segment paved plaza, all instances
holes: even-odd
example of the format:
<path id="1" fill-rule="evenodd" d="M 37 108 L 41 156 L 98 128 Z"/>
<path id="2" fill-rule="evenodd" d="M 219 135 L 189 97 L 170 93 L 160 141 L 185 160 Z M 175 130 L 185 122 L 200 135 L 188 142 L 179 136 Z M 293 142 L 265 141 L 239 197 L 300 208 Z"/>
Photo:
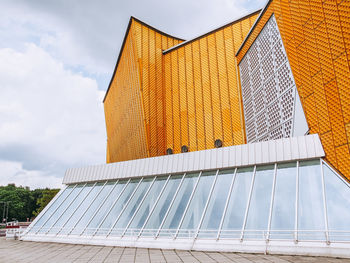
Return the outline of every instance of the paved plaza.
<path id="1" fill-rule="evenodd" d="M 253 262 L 266 263 L 309 262 L 307 263 L 332 262 L 338 263 L 348 262 L 350 263 L 350 259 L 341 259 L 321 257 L 292 256 L 234 253 L 201 252 L 195 251 L 169 250 L 154 249 L 134 248 L 112 247 L 81 245 L 50 243 L 28 242 L 13 240 L 7 240 L 4 238 L 0 238 L 0 262 L 44 262 L 48 262 L 52 263 L 57 262 L 61 263 L 70 262 L 120 262 L 124 263 L 133 262 L 199 262 L 234 262 L 249 263 Z"/>

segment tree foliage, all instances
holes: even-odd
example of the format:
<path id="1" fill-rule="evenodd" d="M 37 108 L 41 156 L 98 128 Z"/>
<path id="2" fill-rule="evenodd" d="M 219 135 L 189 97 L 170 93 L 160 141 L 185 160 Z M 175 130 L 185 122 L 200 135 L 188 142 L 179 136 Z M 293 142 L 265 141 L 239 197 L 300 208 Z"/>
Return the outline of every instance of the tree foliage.
<path id="1" fill-rule="evenodd" d="M 6 186 L 0 186 L 0 220 L 2 220 L 4 214 L 6 216 L 7 212 L 8 214 L 7 220 L 11 222 L 14 218 L 19 221 L 27 221 L 27 219 L 31 219 L 39 213 L 48 203 L 55 195 L 60 189 L 40 189 L 30 190 L 29 187 L 24 187 L 20 186 L 18 187 L 13 184 L 10 184 Z"/>

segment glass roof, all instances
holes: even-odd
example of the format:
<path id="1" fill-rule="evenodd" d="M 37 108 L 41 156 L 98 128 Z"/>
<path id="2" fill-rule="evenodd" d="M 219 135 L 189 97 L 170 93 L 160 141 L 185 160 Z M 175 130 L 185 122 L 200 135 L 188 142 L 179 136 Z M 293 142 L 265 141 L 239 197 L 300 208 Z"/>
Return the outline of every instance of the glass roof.
<path id="1" fill-rule="evenodd" d="M 26 235 L 37 235 L 53 237 L 109 237 L 143 237 L 179 239 L 183 238 L 200 239 L 277 240 L 307 240 L 331 242 L 338 241 L 350 241 L 350 185 L 321 159 L 239 168 L 207 171 L 186 174 L 164 175 L 135 179 L 68 185 L 49 206 L 38 217 L 27 230 Z"/>

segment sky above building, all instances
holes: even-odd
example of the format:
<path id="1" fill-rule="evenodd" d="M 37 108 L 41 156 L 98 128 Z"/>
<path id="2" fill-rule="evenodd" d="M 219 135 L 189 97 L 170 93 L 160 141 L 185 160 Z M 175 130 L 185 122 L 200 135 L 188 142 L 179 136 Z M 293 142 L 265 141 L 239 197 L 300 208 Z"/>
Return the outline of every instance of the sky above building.
<path id="1" fill-rule="evenodd" d="M 13 184 L 34 187 L 61 187 L 62 178 L 67 168 L 101 163 L 105 162 L 106 135 L 102 100 L 113 72 L 130 16 L 134 16 L 164 32 L 185 39 L 190 39 L 263 7 L 266 0 L 211 0 L 192 1 L 186 0 L 168 1 L 152 0 L 148 1 L 94 0 L 58 0 L 54 1 L 38 0 L 24 1 L 0 0 L 1 5 L 0 12 L 0 185 Z"/>

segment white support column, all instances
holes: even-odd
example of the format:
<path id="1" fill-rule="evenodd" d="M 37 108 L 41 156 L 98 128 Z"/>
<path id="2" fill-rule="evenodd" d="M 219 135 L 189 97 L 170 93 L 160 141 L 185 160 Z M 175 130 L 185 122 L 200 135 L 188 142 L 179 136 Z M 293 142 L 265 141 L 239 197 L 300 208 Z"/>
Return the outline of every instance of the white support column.
<path id="1" fill-rule="evenodd" d="M 298 242 L 298 215 L 299 197 L 299 161 L 297 161 L 296 178 L 296 191 L 295 208 L 295 219 L 294 236 L 294 241 L 296 245 Z"/>
<path id="2" fill-rule="evenodd" d="M 325 182 L 324 176 L 324 172 L 322 158 L 321 160 L 320 158 L 321 179 L 322 177 L 322 187 L 323 201 L 324 213 L 325 229 L 325 233 L 326 241 L 327 245 L 330 245 L 329 233 L 328 222 L 328 214 L 326 200 Z"/>
<path id="3" fill-rule="evenodd" d="M 172 175 L 169 175 L 163 187 L 162 188 L 162 189 L 156 200 L 147 217 L 137 237 L 139 238 L 141 235 L 144 229 L 144 228 L 148 222 L 149 219 L 158 203 L 160 198 L 162 195 L 166 187 L 171 176 Z"/>
<path id="4" fill-rule="evenodd" d="M 124 211 L 125 210 L 132 199 L 135 193 L 139 187 L 143 180 L 143 178 L 141 178 L 131 195 L 121 211 L 115 221 L 106 235 L 106 237 L 108 237 L 112 231 L 114 227 L 118 221 Z"/>
<path id="5" fill-rule="evenodd" d="M 141 201 L 138 205 L 132 216 L 129 221 L 124 230 L 121 236 L 121 239 L 125 234 L 132 221 L 136 215 L 143 203 L 149 192 L 154 184 L 154 183 L 157 178 L 157 176 L 155 176 L 152 181 L 146 192 L 143 197 Z"/>
<path id="6" fill-rule="evenodd" d="M 131 179 L 129 179 L 126 184 L 125 184 L 123 188 L 116 199 L 113 203 L 108 211 L 104 217 L 101 222 L 96 229 L 92 236 L 95 236 L 98 231 L 103 223 L 104 223 L 105 220 L 110 213 L 116 203 L 125 190 Z"/>
<path id="7" fill-rule="evenodd" d="M 194 239 L 194 241 L 197 237 L 205 215 L 207 210 L 208 205 L 212 195 L 213 190 L 216 184 L 217 179 L 219 171 L 220 170 L 217 170 L 215 175 L 214 180 L 211 187 L 206 203 L 203 211 L 201 217 L 200 221 L 195 234 Z"/>
<path id="8" fill-rule="evenodd" d="M 269 241 L 271 225 L 272 214 L 273 212 L 273 207 L 275 192 L 275 188 L 277 172 L 277 163 L 275 163 L 274 172 L 273 182 L 271 196 L 270 206 L 268 222 L 268 230 L 266 238 L 266 242 L 268 242 Z"/>
<path id="9" fill-rule="evenodd" d="M 181 187 L 183 183 L 184 179 L 186 175 L 186 173 L 184 173 L 178 187 L 177 188 L 177 189 L 171 202 L 167 210 L 161 223 L 157 232 L 157 233 L 154 238 L 156 239 L 158 237 L 161 230 L 170 211 L 174 202 Z"/>
<path id="10" fill-rule="evenodd" d="M 234 175 L 231 182 L 228 194 L 228 197 L 227 197 L 223 213 L 220 223 L 216 239 L 217 241 L 220 237 L 221 232 L 224 220 L 226 215 L 227 209 L 230 199 L 232 192 L 232 191 L 236 177 L 237 172 L 237 168 L 235 168 Z"/>
<path id="11" fill-rule="evenodd" d="M 247 202 L 247 206 L 246 208 L 244 220 L 242 228 L 241 233 L 240 241 L 242 242 L 243 240 L 244 230 L 245 230 L 247 218 L 249 210 L 251 198 L 253 188 L 254 184 L 255 177 L 256 173 L 256 166 L 254 166 L 254 168 L 251 184 L 249 195 Z"/>
<path id="12" fill-rule="evenodd" d="M 201 174 L 202 176 L 202 171 L 201 171 L 198 176 L 197 180 L 192 192 L 188 201 L 186 207 L 184 211 L 181 219 L 179 223 L 179 225 L 176 232 L 174 236 L 174 239 L 176 239 L 179 231 L 183 222 L 184 218 L 186 214 L 190 204 L 192 200 L 192 199 L 197 187 L 200 180 Z"/>

